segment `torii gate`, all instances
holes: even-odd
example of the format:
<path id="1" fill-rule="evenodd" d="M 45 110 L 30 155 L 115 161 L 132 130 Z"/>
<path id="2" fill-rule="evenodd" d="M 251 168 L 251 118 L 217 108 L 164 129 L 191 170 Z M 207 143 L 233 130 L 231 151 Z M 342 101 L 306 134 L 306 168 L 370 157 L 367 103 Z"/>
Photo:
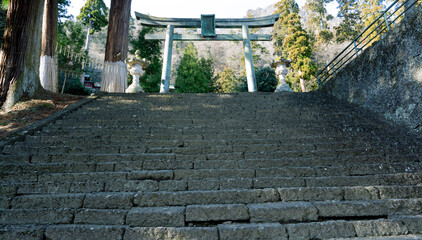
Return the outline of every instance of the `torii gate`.
<path id="1" fill-rule="evenodd" d="M 249 28 L 255 28 L 272 27 L 279 18 L 279 14 L 256 18 L 224 19 L 216 19 L 214 15 L 201 15 L 201 18 L 159 18 L 135 12 L 136 18 L 140 21 L 141 25 L 160 28 L 167 28 L 166 34 L 150 34 L 146 35 L 146 39 L 155 40 L 165 40 L 165 47 L 164 51 L 162 75 L 161 79 L 160 93 L 168 93 L 170 78 L 173 41 L 238 41 L 243 40 L 245 56 L 245 63 L 247 75 L 248 92 L 256 92 L 257 90 L 251 45 L 251 41 L 271 41 L 271 36 L 266 34 L 249 34 Z M 174 34 L 174 28 L 201 28 L 201 34 Z M 242 28 L 242 34 L 215 34 L 215 28 Z"/>

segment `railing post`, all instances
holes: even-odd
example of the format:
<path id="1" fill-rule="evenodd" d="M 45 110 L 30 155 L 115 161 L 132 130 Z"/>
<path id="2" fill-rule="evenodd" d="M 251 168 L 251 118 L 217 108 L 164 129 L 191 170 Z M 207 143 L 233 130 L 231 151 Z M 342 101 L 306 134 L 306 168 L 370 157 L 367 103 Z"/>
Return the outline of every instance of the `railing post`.
<path id="1" fill-rule="evenodd" d="M 334 73 L 334 77 L 336 74 L 336 69 L 333 61 L 331 64 L 331 67 Z"/>
<path id="2" fill-rule="evenodd" d="M 385 11 L 383 13 L 385 21 L 385 22 L 387 26 L 388 31 L 390 31 L 390 29 L 387 13 Z"/>
<path id="3" fill-rule="evenodd" d="M 356 42 L 357 41 L 353 40 L 354 48 L 355 48 L 356 56 L 360 55 L 359 54 L 359 53 Z"/>

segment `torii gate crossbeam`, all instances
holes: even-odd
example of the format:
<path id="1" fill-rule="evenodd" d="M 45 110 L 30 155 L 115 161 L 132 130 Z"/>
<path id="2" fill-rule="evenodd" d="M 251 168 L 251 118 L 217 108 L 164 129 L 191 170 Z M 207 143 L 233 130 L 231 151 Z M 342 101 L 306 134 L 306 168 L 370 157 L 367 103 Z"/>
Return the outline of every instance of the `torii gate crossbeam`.
<path id="1" fill-rule="evenodd" d="M 271 41 L 271 36 L 263 34 L 249 34 L 249 28 L 255 28 L 272 27 L 279 18 L 279 14 L 259 18 L 221 19 L 215 19 L 215 15 L 201 15 L 201 18 L 159 18 L 135 12 L 137 20 L 144 26 L 163 28 L 167 28 L 165 34 L 150 34 L 146 35 L 146 39 L 155 40 L 165 40 L 165 45 L 163 61 L 163 66 L 160 90 L 160 93 L 169 93 L 169 87 L 171 68 L 171 64 L 173 41 L 243 41 L 248 87 L 248 92 L 256 92 L 257 90 L 254 67 L 253 66 L 253 58 L 251 45 L 251 41 Z M 174 34 L 174 28 L 201 28 L 201 34 Z M 215 34 L 215 28 L 242 28 L 242 34 Z"/>

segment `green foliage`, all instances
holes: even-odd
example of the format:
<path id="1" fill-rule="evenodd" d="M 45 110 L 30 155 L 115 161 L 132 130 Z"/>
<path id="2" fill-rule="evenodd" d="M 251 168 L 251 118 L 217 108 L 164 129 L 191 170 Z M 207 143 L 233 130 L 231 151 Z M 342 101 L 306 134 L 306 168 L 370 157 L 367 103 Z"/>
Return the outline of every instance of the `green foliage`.
<path id="1" fill-rule="evenodd" d="M 161 54 L 161 41 L 145 40 L 145 34 L 155 33 L 156 29 L 149 27 L 143 27 L 139 33 L 137 38 L 130 40 L 130 44 L 132 45 L 132 49 L 130 51 L 133 55 L 138 49 L 140 52 L 140 57 L 145 58 L 149 61 L 150 65 L 145 69 L 145 74 L 140 78 L 140 83 L 145 92 L 159 92 L 160 88 L 161 76 L 162 65 Z"/>
<path id="2" fill-rule="evenodd" d="M 77 59 L 71 56 L 83 56 L 84 36 L 83 26 L 80 22 L 76 22 L 71 20 L 67 20 L 66 22 L 62 23 L 60 22 L 58 26 L 58 37 L 57 39 L 59 47 L 58 57 L 59 73 L 59 90 L 61 91 L 64 80 L 66 76 L 65 92 L 72 94 L 85 94 L 85 88 L 81 84 L 80 80 L 82 65 L 82 58 Z"/>
<path id="3" fill-rule="evenodd" d="M 70 6 L 70 0 L 58 0 L 58 7 L 59 15 L 59 19 L 62 18 L 70 18 L 71 16 L 72 15 L 67 15 L 67 7 Z"/>
<path id="4" fill-rule="evenodd" d="M 343 20 L 339 26 L 335 27 L 335 34 L 336 42 L 342 42 L 354 39 L 363 29 L 363 25 L 361 24 L 360 15 L 361 13 L 359 9 L 359 0 L 337 0 L 339 7 L 338 17 L 341 17 Z"/>
<path id="5" fill-rule="evenodd" d="M 198 55 L 198 51 L 192 43 L 189 43 L 185 49 L 184 54 L 178 67 L 176 71 L 177 73 L 175 91 L 179 93 L 207 93 L 213 91 L 213 80 L 211 76 L 214 74 L 210 71 L 213 69 L 213 60 L 208 58 L 209 59 L 199 58 Z"/>
<path id="6" fill-rule="evenodd" d="M 283 57 L 292 61 L 290 69 L 290 76 L 286 80 L 293 89 L 298 89 L 301 77 L 306 81 L 311 82 L 315 82 L 316 67 L 314 63 L 311 62 L 312 49 L 309 36 L 303 28 L 300 21 L 300 17 L 298 13 L 298 7 L 294 0 L 282 0 L 276 4 L 277 9 L 276 12 L 280 13 L 280 17 L 274 26 L 273 35 L 273 39 L 275 52 L 279 53 Z M 300 70 L 301 74 L 298 74 Z"/>
<path id="7" fill-rule="evenodd" d="M 307 19 L 306 24 L 310 33 L 315 44 L 318 45 L 329 42 L 332 38 L 332 34 L 329 29 L 328 25 L 328 21 L 334 17 L 330 15 L 327 15 L 327 11 L 324 5 L 331 2 L 334 0 L 307 0 L 305 6 L 306 11 L 308 15 Z"/>
<path id="8" fill-rule="evenodd" d="M 274 70 L 268 67 L 263 67 L 265 68 L 259 68 L 257 72 L 256 73 L 256 77 L 257 87 L 259 92 L 274 92 L 277 86 L 278 82 L 276 75 Z"/>
<path id="9" fill-rule="evenodd" d="M 1 9 L 5 11 L 9 10 L 8 9 L 10 0 L 1 0 Z"/>
<path id="10" fill-rule="evenodd" d="M 66 77 L 64 72 L 59 73 L 59 91 L 61 91 L 63 87 L 64 81 L 66 78 L 66 85 L 65 83 L 64 93 L 76 95 L 89 95 L 90 91 L 82 85 L 81 81 L 80 80 L 80 75 L 76 74 L 74 74 L 66 73 Z"/>
<path id="11" fill-rule="evenodd" d="M 311 32 L 318 32 L 320 31 L 328 28 L 327 17 L 327 11 L 325 7 L 325 3 L 326 4 L 332 1 L 333 0 L 307 0 L 305 4 L 305 8 L 307 13 L 309 14 L 307 19 L 306 24 Z"/>
<path id="12" fill-rule="evenodd" d="M 322 42 L 325 42 L 326 43 L 331 41 L 334 37 L 333 33 L 331 31 L 327 30 L 322 30 L 318 33 L 317 38 L 318 40 Z"/>
<path id="13" fill-rule="evenodd" d="M 108 12 L 109 10 L 105 4 L 103 0 L 87 0 L 87 1 L 83 7 L 81 8 L 80 15 L 77 16 L 77 19 L 81 21 L 84 25 L 89 25 L 90 21 L 92 22 L 92 28 L 90 32 L 91 35 L 95 32 L 100 31 L 102 27 L 104 27 L 108 25 Z"/>
<path id="14" fill-rule="evenodd" d="M 364 27 L 369 27 L 376 19 L 380 15 L 383 8 L 383 0 L 360 0 L 359 3 L 360 16 L 362 20 Z M 379 19 L 375 24 L 370 27 L 363 37 L 364 37 L 368 36 L 368 40 L 374 38 L 373 41 L 377 41 L 378 40 L 380 36 L 375 36 L 380 32 L 381 28 L 376 30 L 377 25 L 384 21 L 383 19 Z M 375 30 L 371 35 L 370 33 L 374 30 Z"/>
<path id="15" fill-rule="evenodd" d="M 231 69 L 227 67 L 226 67 L 223 72 L 219 72 L 216 76 L 216 80 L 214 83 L 214 91 L 218 93 L 231 93 L 240 92 L 243 88 L 243 84 L 242 80 L 238 77 L 236 76 L 235 72 Z"/>

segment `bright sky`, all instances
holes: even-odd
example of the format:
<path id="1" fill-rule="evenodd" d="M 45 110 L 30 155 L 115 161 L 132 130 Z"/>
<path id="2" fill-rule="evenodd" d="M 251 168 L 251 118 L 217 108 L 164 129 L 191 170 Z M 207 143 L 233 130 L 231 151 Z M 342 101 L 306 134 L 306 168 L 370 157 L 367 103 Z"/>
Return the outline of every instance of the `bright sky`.
<path id="1" fill-rule="evenodd" d="M 132 8 L 131 6 L 132 17 L 134 11 L 159 17 L 176 17 L 180 18 L 184 17 L 189 18 L 200 18 L 200 14 L 215 14 L 217 18 L 242 18 L 246 16 L 246 12 L 250 9 L 265 8 L 270 5 L 275 4 L 279 0 L 132 0 Z M 71 0 L 71 5 L 69 8 L 69 13 L 76 17 L 79 13 L 81 7 L 85 4 L 86 0 Z M 336 0 L 334 3 L 327 5 L 328 12 L 334 15 L 336 14 Z M 296 1 L 302 7 L 306 0 L 296 0 Z M 110 0 L 103 0 L 109 8 L 110 5 Z"/>

